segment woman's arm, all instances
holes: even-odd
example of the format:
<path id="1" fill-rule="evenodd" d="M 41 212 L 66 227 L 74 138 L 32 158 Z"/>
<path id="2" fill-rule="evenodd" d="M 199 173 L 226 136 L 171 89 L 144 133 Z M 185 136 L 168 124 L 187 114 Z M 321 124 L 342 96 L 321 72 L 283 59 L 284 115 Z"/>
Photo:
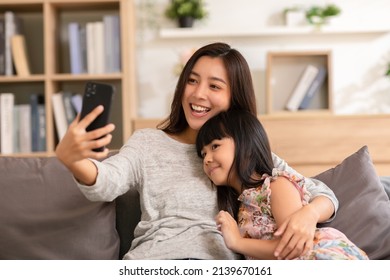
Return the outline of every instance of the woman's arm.
<path id="1" fill-rule="evenodd" d="M 79 122 L 79 115 L 70 125 L 66 133 L 56 148 L 56 156 L 72 173 L 79 182 L 86 185 L 92 185 L 95 183 L 97 176 L 97 169 L 94 163 L 87 158 L 101 159 L 107 157 L 109 151 L 107 148 L 100 152 L 94 152 L 92 149 L 108 145 L 111 141 L 112 137 L 111 133 L 115 128 L 113 124 L 109 124 L 99 129 L 88 132 L 85 130 L 88 126 L 97 116 L 103 112 L 103 106 L 99 106 L 94 110 Z"/>

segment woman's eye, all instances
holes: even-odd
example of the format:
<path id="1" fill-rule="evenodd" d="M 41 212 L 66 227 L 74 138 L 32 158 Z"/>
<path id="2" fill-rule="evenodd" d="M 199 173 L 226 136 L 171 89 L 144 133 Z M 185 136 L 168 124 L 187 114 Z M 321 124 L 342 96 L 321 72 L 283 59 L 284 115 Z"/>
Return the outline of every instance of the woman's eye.
<path id="1" fill-rule="evenodd" d="M 211 144 L 211 149 L 214 150 L 218 148 L 220 146 L 217 144 L 213 144 L 212 146 Z"/>
<path id="2" fill-rule="evenodd" d="M 192 78 L 189 78 L 188 81 L 189 84 L 195 84 L 196 83 L 196 79 Z"/>
<path id="3" fill-rule="evenodd" d="M 210 85 L 210 88 L 217 90 L 221 88 L 220 87 L 216 85 L 212 85 L 214 84 Z"/>

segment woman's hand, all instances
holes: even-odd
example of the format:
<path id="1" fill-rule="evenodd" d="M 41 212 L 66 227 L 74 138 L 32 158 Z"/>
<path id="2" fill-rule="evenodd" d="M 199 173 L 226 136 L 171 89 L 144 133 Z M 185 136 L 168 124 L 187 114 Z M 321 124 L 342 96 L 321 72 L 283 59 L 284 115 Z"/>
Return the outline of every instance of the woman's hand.
<path id="1" fill-rule="evenodd" d="M 237 225 L 237 223 L 234 219 L 228 212 L 221 210 L 217 215 L 215 219 L 218 227 L 221 232 L 224 239 L 226 245 L 230 250 L 237 251 L 237 246 L 242 238 L 240 234 L 239 229 Z"/>
<path id="2" fill-rule="evenodd" d="M 307 253 L 313 246 L 313 241 L 317 223 L 319 218 L 317 213 L 310 204 L 303 207 L 299 210 L 294 213 L 286 219 L 274 234 L 276 237 L 281 236 L 280 242 L 279 243 L 275 250 L 275 256 L 279 259 L 293 259 L 299 256 Z"/>
<path id="3" fill-rule="evenodd" d="M 112 137 L 111 133 L 115 128 L 113 124 L 109 124 L 101 128 L 87 132 L 85 128 L 95 120 L 97 116 L 103 112 L 103 106 L 98 106 L 80 121 L 79 120 L 80 116 L 78 115 L 75 119 L 69 126 L 66 133 L 57 146 L 55 152 L 60 161 L 70 169 L 78 162 L 84 159 L 89 158 L 99 159 L 104 158 L 108 155 L 108 149 L 106 148 L 101 152 L 91 151 L 93 149 L 108 145 L 111 141 Z"/>

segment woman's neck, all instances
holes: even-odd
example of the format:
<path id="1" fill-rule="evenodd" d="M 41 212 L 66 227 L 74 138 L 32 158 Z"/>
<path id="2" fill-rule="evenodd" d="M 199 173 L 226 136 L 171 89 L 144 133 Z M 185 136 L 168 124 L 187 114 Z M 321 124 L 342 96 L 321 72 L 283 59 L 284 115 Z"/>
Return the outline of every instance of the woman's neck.
<path id="1" fill-rule="evenodd" d="M 195 144 L 198 131 L 196 130 L 194 130 L 189 127 L 188 126 L 185 130 L 179 133 L 173 134 L 168 134 L 169 136 L 179 142 L 186 144 Z"/>

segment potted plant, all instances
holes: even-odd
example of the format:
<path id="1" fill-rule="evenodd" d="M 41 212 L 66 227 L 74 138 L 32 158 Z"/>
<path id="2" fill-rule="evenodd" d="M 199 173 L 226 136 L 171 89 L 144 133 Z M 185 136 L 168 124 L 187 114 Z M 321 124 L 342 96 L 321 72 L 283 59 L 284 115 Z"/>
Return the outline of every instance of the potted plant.
<path id="1" fill-rule="evenodd" d="M 307 10 L 306 13 L 306 17 L 309 23 L 317 26 L 321 26 L 326 23 L 331 18 L 340 14 L 341 12 L 340 8 L 334 4 L 330 4 L 323 7 L 318 6 L 314 6 Z"/>
<path id="2" fill-rule="evenodd" d="M 388 63 L 387 68 L 385 73 L 385 77 L 386 76 L 390 78 L 390 63 Z"/>
<path id="3" fill-rule="evenodd" d="M 207 14 L 203 0 L 172 0 L 168 6 L 165 11 L 165 15 L 169 18 L 174 20 L 178 20 L 179 27 L 192 27 L 193 21 L 205 18 Z"/>

